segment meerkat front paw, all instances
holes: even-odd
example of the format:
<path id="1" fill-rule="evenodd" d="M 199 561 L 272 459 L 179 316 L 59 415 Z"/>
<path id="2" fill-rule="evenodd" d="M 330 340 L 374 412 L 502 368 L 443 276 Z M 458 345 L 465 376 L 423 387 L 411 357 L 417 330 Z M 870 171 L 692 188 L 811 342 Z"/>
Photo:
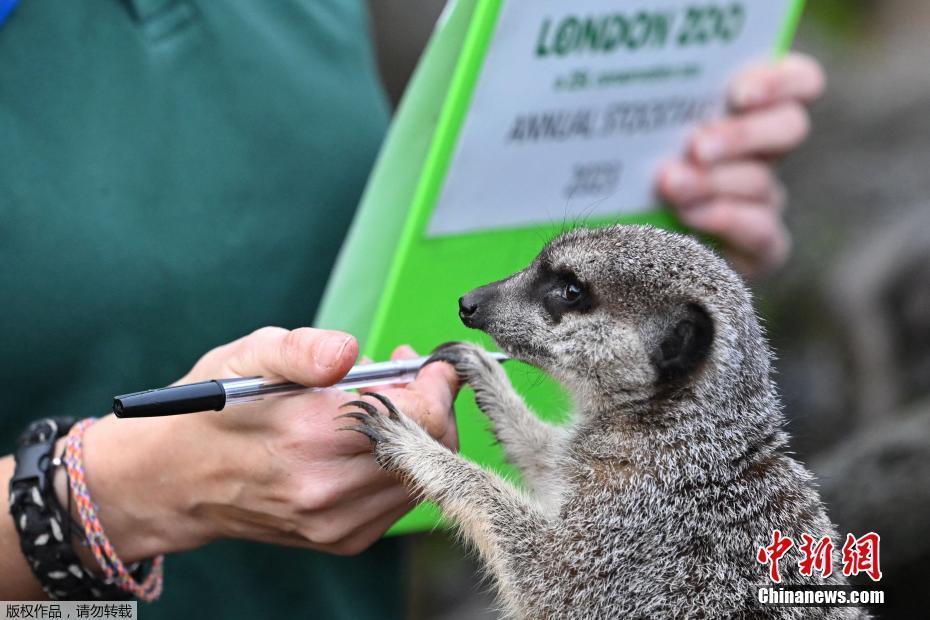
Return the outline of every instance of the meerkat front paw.
<path id="1" fill-rule="evenodd" d="M 389 471 L 403 470 L 404 455 L 417 454 L 424 441 L 432 445 L 436 443 L 416 422 L 399 411 L 392 401 L 382 394 L 374 393 L 365 393 L 361 397 L 370 397 L 379 401 L 387 411 L 387 415 L 383 414 L 372 404 L 363 400 L 356 400 L 345 403 L 340 407 L 353 407 L 358 408 L 336 417 L 356 419 L 360 424 L 342 427 L 338 430 L 354 431 L 364 435 L 370 440 L 375 457 L 380 466 Z"/>
<path id="2" fill-rule="evenodd" d="M 439 346 L 432 353 L 427 363 L 438 361 L 443 361 L 453 365 L 461 381 L 471 386 L 475 392 L 476 401 L 481 409 L 485 410 L 484 404 L 501 403 L 512 390 L 509 380 L 500 363 L 492 357 L 483 349 L 473 344 L 461 342 L 450 342 Z"/>

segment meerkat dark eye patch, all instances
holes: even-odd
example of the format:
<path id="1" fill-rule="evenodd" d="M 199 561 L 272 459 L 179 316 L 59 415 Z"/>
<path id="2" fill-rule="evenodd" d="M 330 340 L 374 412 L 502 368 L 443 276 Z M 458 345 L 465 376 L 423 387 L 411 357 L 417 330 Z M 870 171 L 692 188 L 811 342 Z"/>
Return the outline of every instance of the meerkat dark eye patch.
<path id="1" fill-rule="evenodd" d="M 537 274 L 530 287 L 530 293 L 531 297 L 541 302 L 545 310 L 554 322 L 558 323 L 565 314 L 571 312 L 588 312 L 594 305 L 594 299 L 588 286 L 582 282 L 570 271 L 554 269 L 544 260 L 539 266 Z"/>
<path id="2" fill-rule="evenodd" d="M 714 332 L 712 320 L 704 309 L 696 304 L 688 304 L 685 308 L 683 314 L 676 319 L 662 337 L 652 356 L 652 361 L 657 371 L 658 382 L 662 383 L 680 380 L 691 374 L 708 355 L 713 340 Z"/>

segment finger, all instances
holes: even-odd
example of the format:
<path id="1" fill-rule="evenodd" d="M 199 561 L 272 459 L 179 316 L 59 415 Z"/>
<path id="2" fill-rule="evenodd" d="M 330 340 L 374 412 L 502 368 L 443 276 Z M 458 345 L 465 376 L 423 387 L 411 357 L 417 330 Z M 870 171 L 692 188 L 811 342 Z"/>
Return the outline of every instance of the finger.
<path id="1" fill-rule="evenodd" d="M 742 72 L 732 81 L 728 94 L 729 103 L 734 110 L 743 110 L 771 105 L 790 100 L 809 102 L 819 98 L 825 87 L 825 75 L 819 63 L 809 56 L 798 53 L 790 53 L 780 60 L 758 64 L 748 68 Z"/>
<path id="2" fill-rule="evenodd" d="M 658 184 L 659 194 L 673 206 L 680 207 L 707 201 L 714 197 L 740 198 L 781 208 L 782 194 L 780 185 L 768 164 L 751 160 L 742 160 L 734 162 L 727 162 L 715 165 L 709 168 L 702 168 L 686 162 L 670 162 L 660 170 Z"/>
<path id="3" fill-rule="evenodd" d="M 409 499 L 408 491 L 396 482 L 391 486 L 360 497 L 355 501 L 343 504 L 331 509 L 306 513 L 306 520 L 299 528 L 300 533 L 310 541 L 319 545 L 344 546 L 348 539 L 360 531 L 370 531 L 375 523 L 381 528 L 378 534 L 383 533 L 392 523 L 384 523 L 386 515 L 395 515 L 401 510 L 407 508 Z"/>
<path id="4" fill-rule="evenodd" d="M 236 343 L 235 352 L 227 363 L 230 369 L 241 377 L 257 375 L 278 377 L 304 385 L 316 387 L 332 385 L 343 377 L 358 357 L 358 344 L 354 337 L 343 332 L 306 328 L 301 328 L 290 331 L 281 328 L 267 327 L 256 331 Z"/>
<path id="5" fill-rule="evenodd" d="M 334 489 L 327 486 L 331 482 L 337 483 L 343 471 L 321 471 L 304 479 L 313 481 L 307 493 L 297 490 L 287 497 L 288 516 L 276 519 L 264 514 L 242 509 L 237 510 L 237 517 L 226 533 L 231 536 L 246 537 L 275 544 L 322 549 L 329 545 L 341 544 L 345 538 L 364 528 L 379 527 L 378 537 L 400 516 L 409 510 L 411 505 L 409 492 L 392 476 L 376 465 L 369 454 L 366 463 L 352 463 L 351 467 L 357 467 L 370 475 L 373 471 L 385 482 L 377 485 L 357 485 L 350 494 L 340 488 Z M 282 527 L 282 521 L 292 524 L 291 528 Z M 385 518 L 389 514 L 394 515 L 390 522 Z M 300 503 L 294 503 L 294 498 L 301 498 Z"/>
<path id="6" fill-rule="evenodd" d="M 699 164 L 708 165 L 722 161 L 748 157 L 778 155 L 797 147 L 808 135 L 810 122 L 807 112 L 798 102 L 786 102 L 738 116 L 713 122 L 697 130 L 688 147 L 690 157 Z"/>
<path id="7" fill-rule="evenodd" d="M 390 360 L 397 360 L 410 359 L 418 357 L 417 353 L 410 345 L 404 344 L 396 347 L 391 356 Z"/>
<path id="8" fill-rule="evenodd" d="M 387 530 L 391 527 L 402 517 L 415 507 L 416 503 L 410 498 L 409 493 L 401 488 L 400 495 L 403 499 L 398 503 L 389 507 L 384 513 L 366 522 L 348 534 L 336 544 L 329 546 L 322 550 L 342 555 L 354 555 L 363 551 L 382 537 Z"/>
<path id="9" fill-rule="evenodd" d="M 397 393 L 401 394 L 407 392 L 414 396 L 415 406 L 401 409 L 410 417 L 416 420 L 434 438 L 446 437 L 450 426 L 455 427 L 452 407 L 459 388 L 459 380 L 454 368 L 449 363 L 436 363 L 425 366 L 419 373 L 416 380 Z"/>
<path id="10" fill-rule="evenodd" d="M 459 450 L 458 428 L 456 422 L 454 408 L 448 412 L 448 422 L 444 433 L 435 437 L 439 442 L 451 451 L 456 452 Z"/>
<path id="11" fill-rule="evenodd" d="M 688 226 L 716 237 L 721 241 L 728 256 L 737 268 L 746 275 L 758 275 L 781 265 L 786 259 L 790 250 L 790 237 L 778 212 L 755 204 L 726 199 L 722 199 L 681 211 L 680 216 Z"/>
<path id="12" fill-rule="evenodd" d="M 273 527 L 261 528 L 261 524 L 250 524 L 249 537 L 255 541 L 278 545 L 311 549 L 341 555 L 354 555 L 360 553 L 380 539 L 388 529 L 416 505 L 409 492 L 396 483 L 390 488 L 372 496 L 368 507 L 353 505 L 341 508 L 331 514 L 315 514 L 307 517 L 308 526 L 298 526 L 297 531 L 285 532 Z M 382 509 L 375 517 L 369 517 L 371 511 L 377 511 Z M 323 523 L 317 523 L 317 519 L 323 519 Z"/>
<path id="13" fill-rule="evenodd" d="M 397 347 L 392 353 L 390 359 L 393 361 L 411 359 L 418 357 L 418 353 L 409 345 L 405 344 Z M 388 387 L 398 387 L 398 388 L 406 386 L 409 383 L 398 383 L 392 384 Z"/>
<path id="14" fill-rule="evenodd" d="M 416 506 L 415 502 L 408 499 L 407 501 L 350 535 L 343 543 L 342 549 L 350 554 L 354 554 L 362 551 L 378 540 L 400 519 Z"/>
<path id="15" fill-rule="evenodd" d="M 417 358 L 419 356 L 411 346 L 405 344 L 397 347 L 392 353 L 390 359 L 392 361 Z M 401 388 L 407 385 L 407 383 L 394 383 L 391 384 L 369 388 L 361 388 L 356 391 L 361 394 L 392 388 Z"/>

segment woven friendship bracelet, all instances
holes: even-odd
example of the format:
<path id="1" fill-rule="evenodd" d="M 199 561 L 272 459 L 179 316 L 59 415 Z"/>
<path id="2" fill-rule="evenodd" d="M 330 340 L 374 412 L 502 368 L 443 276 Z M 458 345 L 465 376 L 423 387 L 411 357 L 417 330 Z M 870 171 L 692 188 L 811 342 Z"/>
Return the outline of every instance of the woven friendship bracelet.
<path id="1" fill-rule="evenodd" d="M 131 573 L 119 558 L 106 535 L 97 515 L 97 507 L 91 499 L 86 484 L 83 457 L 83 439 L 86 429 L 96 421 L 93 417 L 79 422 L 72 427 L 66 438 L 64 460 L 67 469 L 70 487 L 80 518 L 80 522 L 90 549 L 107 578 L 124 590 L 143 601 L 149 602 L 157 599 L 161 593 L 163 582 L 163 566 L 164 556 L 159 556 L 154 559 L 150 570 L 141 583 L 134 578 Z"/>

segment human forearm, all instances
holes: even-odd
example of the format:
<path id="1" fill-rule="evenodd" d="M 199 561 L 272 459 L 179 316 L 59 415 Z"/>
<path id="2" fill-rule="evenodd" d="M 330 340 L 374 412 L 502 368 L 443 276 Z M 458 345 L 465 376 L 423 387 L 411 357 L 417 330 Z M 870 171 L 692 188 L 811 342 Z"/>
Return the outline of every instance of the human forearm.
<path id="1" fill-rule="evenodd" d="M 36 600 L 46 598 L 38 581 L 34 576 L 20 548 L 19 538 L 11 514 L 7 510 L 5 516 L 0 516 L 0 599 L 15 600 L 19 599 Z M 0 457 L 0 483 L 3 489 L 7 489 L 14 470 L 14 461 L 12 456 Z"/>

